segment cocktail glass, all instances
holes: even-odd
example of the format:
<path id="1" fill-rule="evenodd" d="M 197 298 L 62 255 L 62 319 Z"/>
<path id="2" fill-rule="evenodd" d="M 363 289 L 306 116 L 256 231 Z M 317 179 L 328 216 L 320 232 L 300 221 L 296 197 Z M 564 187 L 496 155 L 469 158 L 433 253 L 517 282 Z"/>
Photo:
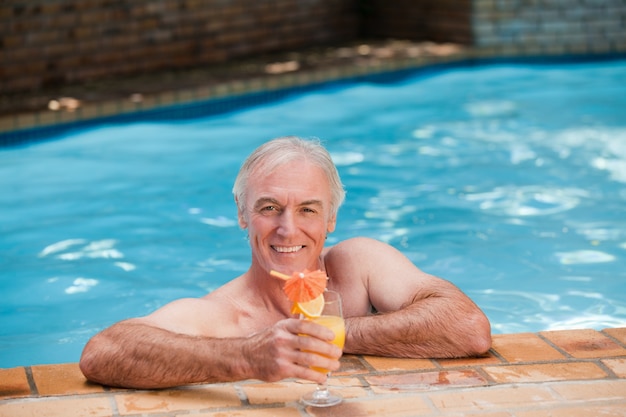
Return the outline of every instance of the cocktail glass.
<path id="1" fill-rule="evenodd" d="M 345 326 L 343 317 L 342 304 L 340 294 L 334 291 L 325 290 L 324 295 L 324 307 L 320 316 L 318 317 L 307 318 L 307 320 L 313 321 L 330 329 L 334 332 L 335 338 L 330 342 L 343 349 L 345 341 Z M 327 407 L 336 405 L 342 402 L 343 398 L 340 394 L 333 392 L 329 390 L 326 381 L 322 384 L 318 384 L 315 390 L 302 396 L 301 401 L 303 404 L 316 407 Z M 312 367 L 312 369 L 330 376 L 330 371 L 322 368 Z"/>

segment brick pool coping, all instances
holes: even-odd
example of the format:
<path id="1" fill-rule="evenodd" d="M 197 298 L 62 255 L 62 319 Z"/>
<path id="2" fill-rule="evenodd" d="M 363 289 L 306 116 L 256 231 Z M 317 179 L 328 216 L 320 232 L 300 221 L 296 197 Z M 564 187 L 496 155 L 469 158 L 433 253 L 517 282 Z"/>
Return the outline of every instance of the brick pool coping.
<path id="1" fill-rule="evenodd" d="M 406 40 L 359 41 L 351 44 L 288 52 L 202 68 L 164 72 L 124 78 L 108 79 L 81 85 L 69 85 L 16 96 L 2 102 L 0 108 L 0 135 L 36 128 L 44 128 L 165 109 L 192 104 L 265 93 L 270 96 L 276 91 L 404 71 L 457 63 L 505 59 L 526 61 L 541 60 L 622 58 L 626 56 L 626 45 L 554 47 L 543 46 L 529 47 L 514 46 L 494 47 L 477 47 L 448 43 L 418 42 Z M 259 104 L 264 98 L 252 97 L 249 104 Z M 47 106 L 54 100 L 58 108 L 52 110 Z"/>
<path id="2" fill-rule="evenodd" d="M 36 416 L 55 417 L 89 416 L 93 417 L 116 416 L 172 417 L 190 415 L 204 417 L 233 416 L 410 416 L 553 417 L 626 416 L 626 328 L 610 328 L 600 331 L 587 329 L 550 331 L 493 336 L 493 347 L 487 355 L 477 358 L 447 360 L 407 359 L 346 355 L 342 359 L 342 367 L 330 380 L 331 387 L 341 392 L 345 399 L 344 404 L 326 409 L 316 409 L 300 405 L 298 399 L 301 394 L 312 389 L 313 385 L 305 381 L 291 380 L 269 383 L 252 380 L 222 384 L 200 384 L 162 390 L 138 390 L 114 389 L 86 382 L 76 363 L 53 365 L 37 365 L 0 370 L 0 417 Z"/>

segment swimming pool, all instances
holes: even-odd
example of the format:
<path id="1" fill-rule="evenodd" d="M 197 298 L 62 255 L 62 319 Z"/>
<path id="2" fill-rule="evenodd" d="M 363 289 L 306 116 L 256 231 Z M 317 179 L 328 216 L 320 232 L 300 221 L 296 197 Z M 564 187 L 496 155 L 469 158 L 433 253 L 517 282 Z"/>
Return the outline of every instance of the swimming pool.
<path id="1" fill-rule="evenodd" d="M 450 280 L 466 291 L 489 316 L 495 334 L 579 327 L 600 328 L 626 325 L 626 81 L 626 61 L 562 64 L 498 64 L 444 69 L 438 72 L 421 73 L 390 83 L 365 82 L 334 84 L 263 105 L 192 120 L 94 124 L 31 146 L 0 149 L 0 367 L 77 361 L 85 341 L 96 332 L 118 320 L 147 313 L 177 297 L 200 296 L 245 271 L 249 263 L 249 246 L 236 222 L 236 211 L 230 190 L 240 163 L 255 146 L 270 138 L 289 134 L 320 137 L 331 151 L 347 189 L 347 201 L 340 211 L 337 231 L 329 237 L 329 243 L 363 234 L 397 246 L 422 269 Z"/>

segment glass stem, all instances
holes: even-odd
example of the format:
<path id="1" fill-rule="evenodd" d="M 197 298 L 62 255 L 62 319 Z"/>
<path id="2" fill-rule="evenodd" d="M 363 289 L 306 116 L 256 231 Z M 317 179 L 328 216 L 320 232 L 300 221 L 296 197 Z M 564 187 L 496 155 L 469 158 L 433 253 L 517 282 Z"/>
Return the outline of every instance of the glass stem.
<path id="1" fill-rule="evenodd" d="M 328 386 L 327 385 L 327 381 L 324 381 L 326 382 L 317 385 L 316 390 L 314 397 L 317 399 L 324 399 L 328 398 L 329 394 Z"/>
<path id="2" fill-rule="evenodd" d="M 328 396 L 329 392 L 327 387 L 325 386 L 327 385 L 318 385 L 314 397 L 316 399 L 326 399 Z"/>

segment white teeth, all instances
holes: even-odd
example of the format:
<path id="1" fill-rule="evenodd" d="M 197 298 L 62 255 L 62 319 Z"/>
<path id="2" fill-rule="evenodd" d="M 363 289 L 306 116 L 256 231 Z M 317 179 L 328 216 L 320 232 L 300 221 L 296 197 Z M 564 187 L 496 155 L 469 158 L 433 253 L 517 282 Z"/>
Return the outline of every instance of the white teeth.
<path id="1" fill-rule="evenodd" d="M 284 253 L 289 253 L 296 252 L 303 248 L 302 244 L 301 246 L 283 247 L 273 246 L 273 247 L 277 252 Z"/>

